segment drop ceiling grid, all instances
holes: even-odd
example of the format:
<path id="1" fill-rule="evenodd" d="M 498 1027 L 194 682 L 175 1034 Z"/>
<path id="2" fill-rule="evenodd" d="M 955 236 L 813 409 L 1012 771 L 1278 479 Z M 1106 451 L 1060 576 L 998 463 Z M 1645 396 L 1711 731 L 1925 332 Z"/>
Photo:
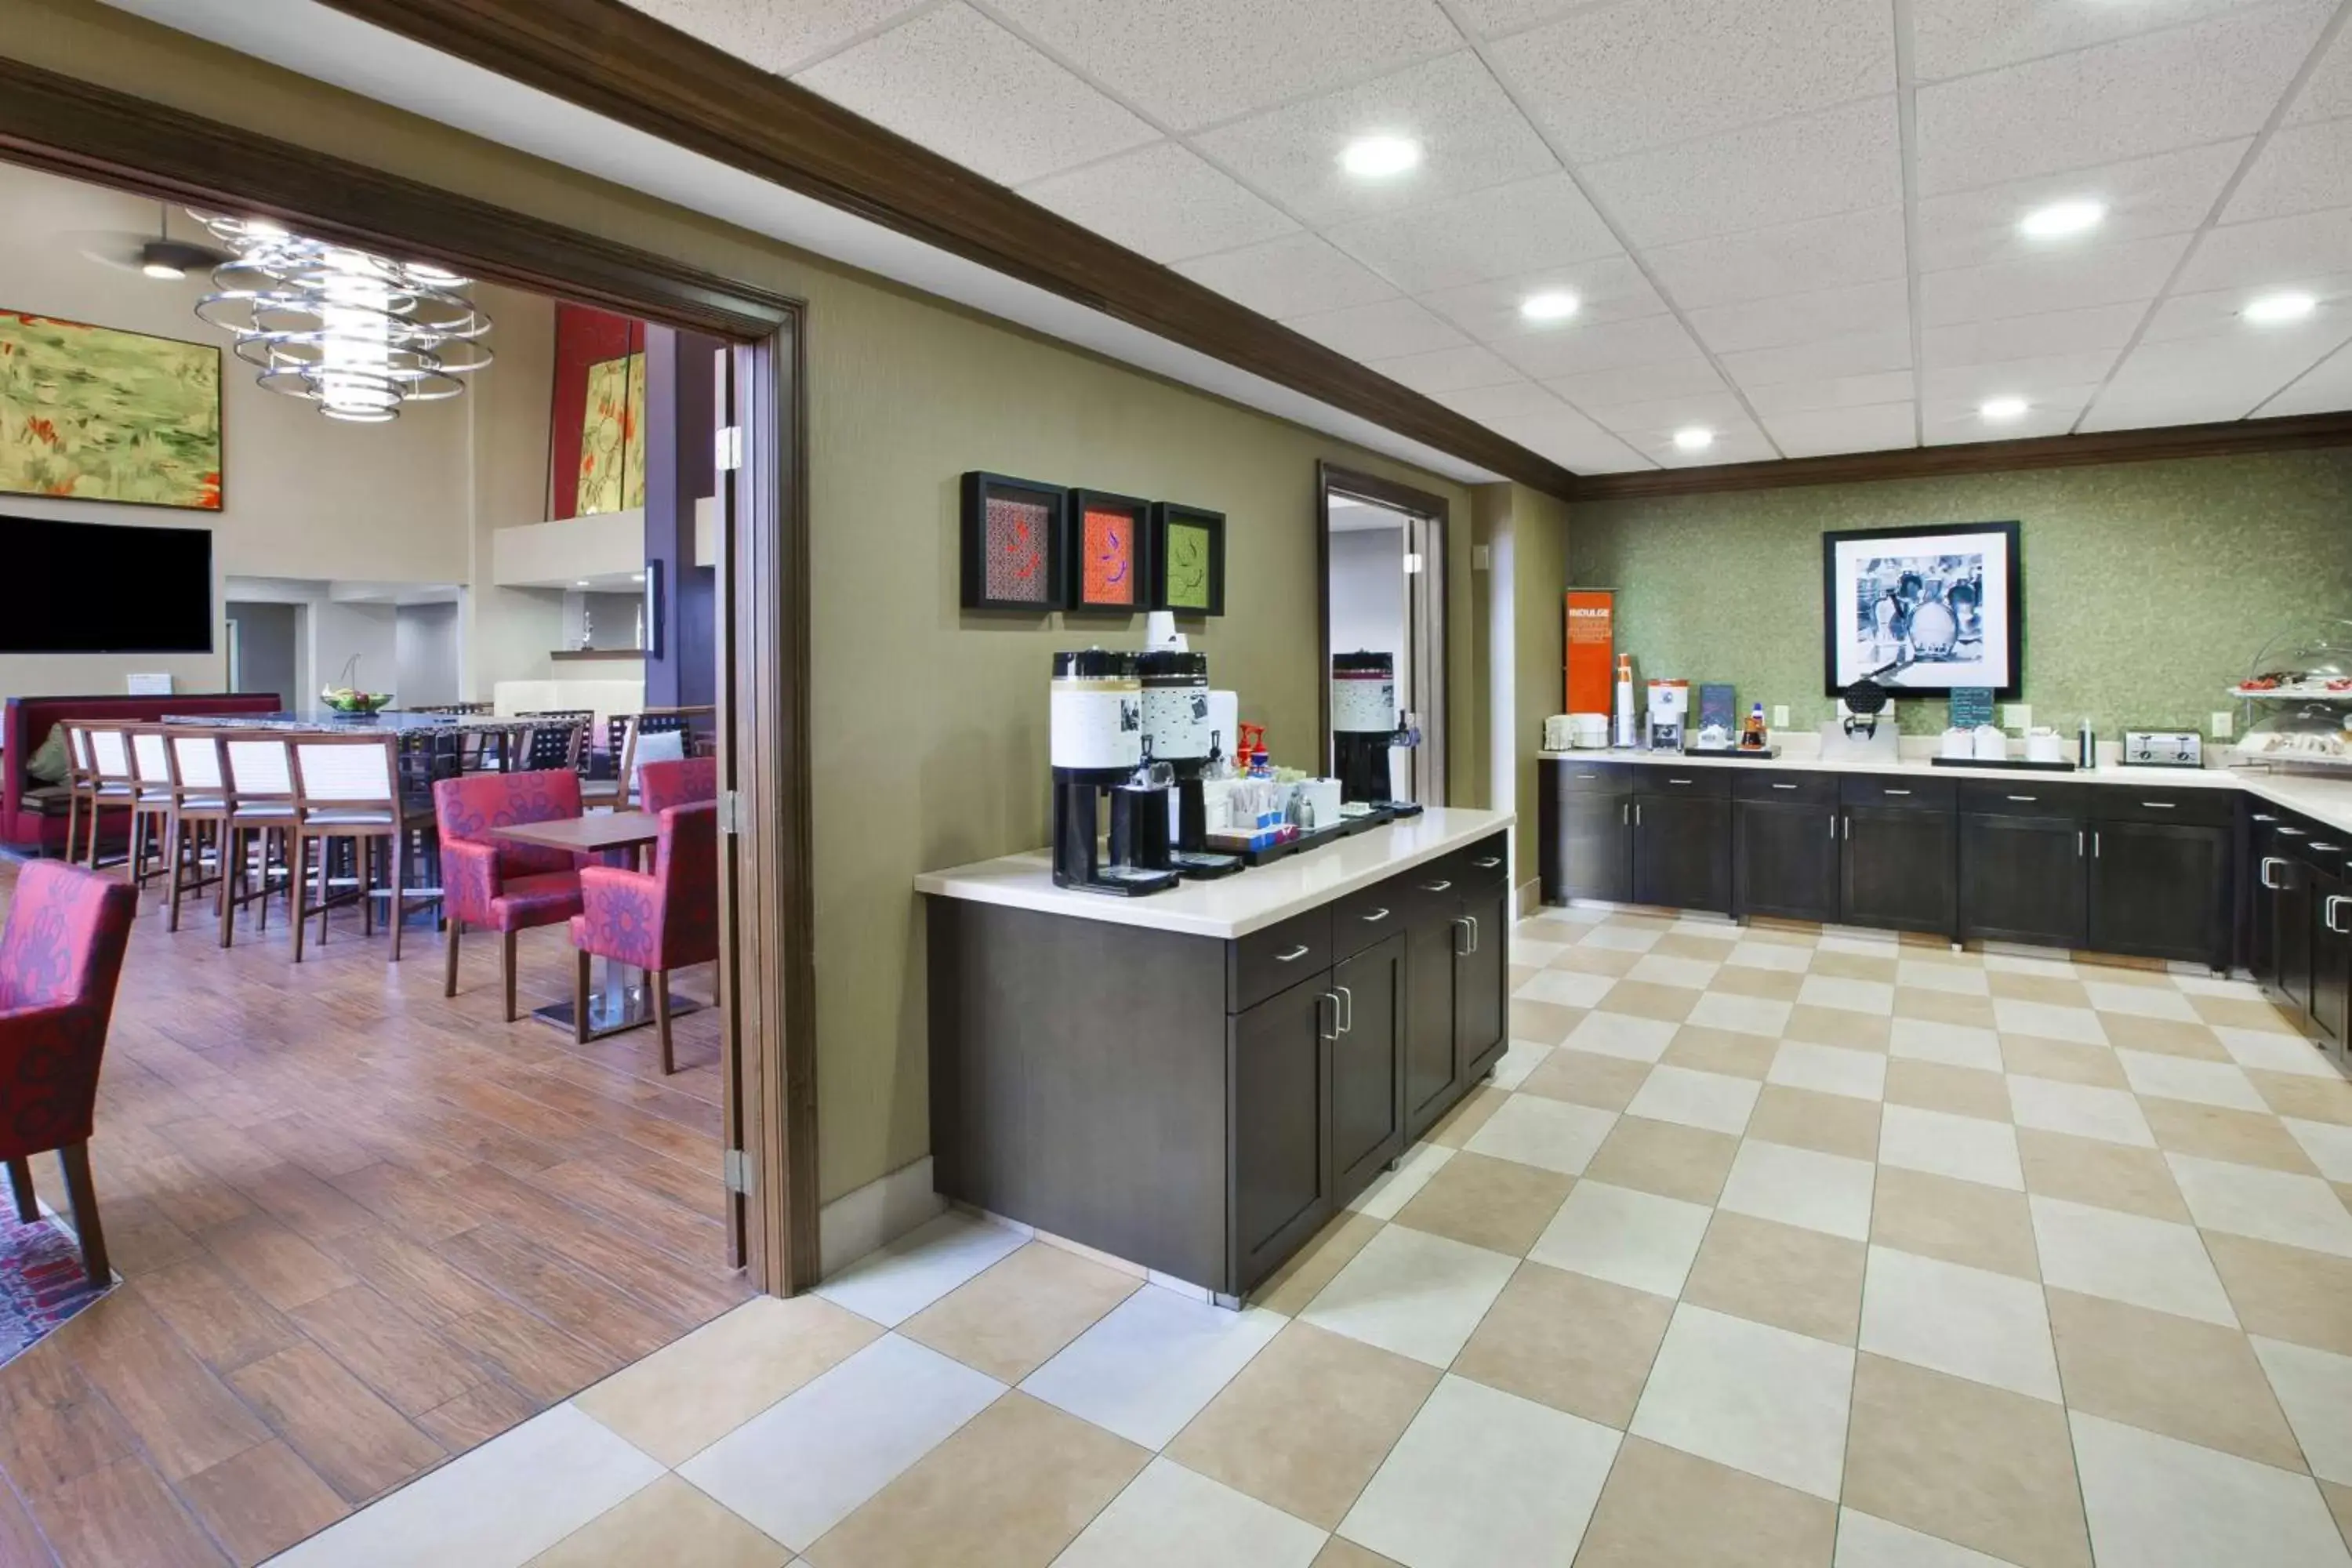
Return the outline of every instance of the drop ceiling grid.
<path id="1" fill-rule="evenodd" d="M 950 156 L 1045 159 L 1019 189 L 1569 465 L 1589 470 L 1687 463 L 1664 437 L 1682 409 L 1717 426 L 1706 462 L 2280 412 L 2352 405 L 2352 42 L 2330 51 L 2349 0 L 2175 0 L 2158 9 L 1965 0 L 815 0 L 793 25 L 823 47 L 764 65 L 824 86 L 894 47 L 890 36 L 956 14 L 1036 58 L 1037 71 L 1139 139 L 1078 147 L 1045 140 L 950 70 L 894 77 L 885 96 L 956 98 Z M 1327 143 L 1381 125 L 1403 91 L 1441 124 L 1420 172 L 1383 192 L 1337 181 Z M 2011 226 L 2029 206 L 2090 185 L 2112 195 L 2109 221 L 2089 242 L 2023 255 Z M 632 0 L 737 52 L 764 0 Z M 2256 334 L 2229 312 L 2257 288 L 2291 284 L 2318 292 L 2327 309 L 2298 329 Z M 2023 426 L 1985 427 L 1960 389 L 2034 374 Z M 1531 330 L 1514 317 L 1517 297 L 1566 283 L 1587 305 L 1565 328 Z M 907 130 L 872 90 L 848 107 Z"/>

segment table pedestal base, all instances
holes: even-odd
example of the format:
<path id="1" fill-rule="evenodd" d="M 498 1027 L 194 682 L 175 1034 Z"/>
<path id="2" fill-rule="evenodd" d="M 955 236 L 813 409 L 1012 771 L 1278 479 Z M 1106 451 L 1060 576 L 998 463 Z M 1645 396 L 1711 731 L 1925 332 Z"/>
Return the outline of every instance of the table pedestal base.
<path id="1" fill-rule="evenodd" d="M 655 1020 L 653 991 L 648 979 L 642 975 L 634 983 L 593 991 L 588 998 L 589 1018 L 586 1037 L 595 1039 L 652 1024 Z M 531 1016 L 572 1034 L 574 1030 L 574 1004 L 567 1000 L 534 1009 Z M 670 1015 L 674 1020 L 697 1011 L 703 1005 L 672 991 L 668 998 Z"/>

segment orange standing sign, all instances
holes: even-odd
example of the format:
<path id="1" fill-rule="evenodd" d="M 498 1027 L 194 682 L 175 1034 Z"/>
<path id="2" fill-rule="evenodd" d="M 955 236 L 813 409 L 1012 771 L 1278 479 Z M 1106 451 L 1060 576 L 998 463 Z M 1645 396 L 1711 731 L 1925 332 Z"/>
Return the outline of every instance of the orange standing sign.
<path id="1" fill-rule="evenodd" d="M 1613 589 L 1568 590 L 1564 595 L 1565 652 L 1564 712 L 1608 714 L 1612 710 L 1614 673 L 1613 625 Z"/>

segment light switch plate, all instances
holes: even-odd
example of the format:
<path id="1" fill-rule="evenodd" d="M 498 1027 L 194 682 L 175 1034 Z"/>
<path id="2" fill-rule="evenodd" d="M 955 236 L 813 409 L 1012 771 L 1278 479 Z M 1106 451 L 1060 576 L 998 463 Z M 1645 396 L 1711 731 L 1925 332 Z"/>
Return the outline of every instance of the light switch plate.
<path id="1" fill-rule="evenodd" d="M 2030 731 L 2032 721 L 2032 709 L 2029 704 L 2014 703 L 2004 705 L 2004 728 L 2022 733 Z"/>
<path id="2" fill-rule="evenodd" d="M 1790 710 L 1787 705 L 1775 705 L 1772 709 L 1772 727 L 1777 730 L 1786 728 L 1790 724 Z"/>
<path id="3" fill-rule="evenodd" d="M 2218 710 L 2210 713 L 2209 727 L 2210 737 L 2216 740 L 2230 739 L 2233 732 L 2233 714 L 2225 710 Z"/>
<path id="4" fill-rule="evenodd" d="M 1473 546 L 1472 558 L 1472 564 L 1474 571 L 1483 571 L 1489 570 L 1491 558 L 1490 546 L 1484 544 L 1477 544 Z"/>

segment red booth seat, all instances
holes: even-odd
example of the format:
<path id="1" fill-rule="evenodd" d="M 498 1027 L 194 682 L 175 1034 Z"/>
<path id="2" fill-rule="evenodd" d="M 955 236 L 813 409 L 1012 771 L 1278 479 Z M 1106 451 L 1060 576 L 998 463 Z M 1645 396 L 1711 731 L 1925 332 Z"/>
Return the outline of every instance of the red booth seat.
<path id="1" fill-rule="evenodd" d="M 170 715 L 264 714 L 283 710 L 283 699 L 278 694 L 210 693 L 170 696 L 40 696 L 6 698 L 5 710 L 4 756 L 0 756 L 0 844 L 16 850 L 52 854 L 64 850 L 68 823 L 68 798 L 65 785 L 47 786 L 26 774 L 25 766 L 58 721 L 68 718 L 147 723 Z M 105 829 L 118 837 L 127 833 L 127 812 L 108 811 Z"/>

